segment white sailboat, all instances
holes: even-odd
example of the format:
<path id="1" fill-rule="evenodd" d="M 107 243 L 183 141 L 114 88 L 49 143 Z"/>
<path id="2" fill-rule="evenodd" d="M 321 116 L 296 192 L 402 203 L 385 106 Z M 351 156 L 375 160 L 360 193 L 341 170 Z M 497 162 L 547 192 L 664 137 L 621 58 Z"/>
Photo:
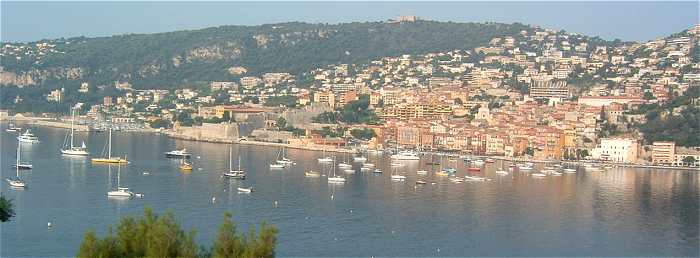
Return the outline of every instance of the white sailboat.
<path id="1" fill-rule="evenodd" d="M 402 181 L 406 179 L 406 176 L 402 175 L 398 173 L 398 168 L 396 167 L 394 167 L 394 171 L 392 172 L 391 179 L 394 181 Z"/>
<path id="2" fill-rule="evenodd" d="M 26 183 L 22 180 L 21 180 L 19 176 L 19 172 L 20 166 L 19 167 L 20 161 L 20 152 L 21 144 L 18 142 L 16 162 L 17 165 L 15 165 L 16 171 L 16 177 L 14 178 L 10 178 L 6 179 L 8 183 L 11 187 L 15 187 L 22 188 L 26 187 Z"/>
<path id="3" fill-rule="evenodd" d="M 331 166 L 332 174 L 332 176 L 329 176 L 328 179 L 328 183 L 345 183 L 346 179 L 345 178 L 340 176 L 336 176 L 335 171 L 335 164 L 332 165 L 334 166 Z M 335 160 L 332 160 L 332 162 L 335 163 Z"/>
<path id="4" fill-rule="evenodd" d="M 318 162 L 323 163 L 327 163 L 335 161 L 329 156 L 325 156 L 325 149 L 324 147 L 323 152 L 324 157 L 318 159 Z"/>
<path id="5" fill-rule="evenodd" d="M 294 162 L 290 159 L 286 157 L 285 153 L 285 149 L 283 146 L 278 155 L 277 163 L 279 164 L 286 165 L 292 165 Z"/>
<path id="6" fill-rule="evenodd" d="M 74 146 L 74 128 L 75 112 L 75 108 L 71 108 L 71 122 L 70 139 L 70 143 L 68 147 L 64 142 L 63 150 L 62 148 L 60 152 L 64 155 L 75 156 L 89 156 L 89 151 L 88 153 L 84 140 L 81 147 Z"/>
<path id="7" fill-rule="evenodd" d="M 342 162 L 338 164 L 338 167 L 342 169 L 348 169 L 352 168 L 352 165 L 347 162 L 347 157 L 348 157 L 346 154 L 346 161 Z"/>
<path id="8" fill-rule="evenodd" d="M 116 190 L 108 191 L 107 194 L 108 197 L 123 197 L 130 198 L 134 196 L 134 194 L 129 188 L 125 187 L 121 187 L 120 182 L 120 171 L 121 165 L 118 165 L 118 175 L 117 186 Z"/>
<path id="9" fill-rule="evenodd" d="M 92 162 L 97 163 L 115 163 L 119 164 L 124 163 L 128 163 L 127 159 L 125 158 L 117 157 L 113 157 L 111 156 L 112 152 L 111 150 L 112 136 L 112 130 L 110 127 L 109 132 L 109 137 L 108 142 L 106 147 L 107 149 L 107 156 L 102 158 L 92 158 Z M 104 154 L 104 149 L 103 152 Z"/>
<path id="10" fill-rule="evenodd" d="M 239 154 L 238 161 L 238 170 L 233 170 L 232 163 L 232 150 L 230 146 L 229 153 L 229 171 L 222 174 L 226 177 L 237 179 L 245 179 L 245 173 L 241 168 L 241 157 Z"/>
<path id="11" fill-rule="evenodd" d="M 22 163 L 21 160 L 20 155 L 21 157 L 21 150 L 20 152 L 21 146 L 21 145 L 18 141 L 17 154 L 17 158 L 16 163 L 11 166 L 19 170 L 33 169 L 33 165 L 28 163 Z"/>

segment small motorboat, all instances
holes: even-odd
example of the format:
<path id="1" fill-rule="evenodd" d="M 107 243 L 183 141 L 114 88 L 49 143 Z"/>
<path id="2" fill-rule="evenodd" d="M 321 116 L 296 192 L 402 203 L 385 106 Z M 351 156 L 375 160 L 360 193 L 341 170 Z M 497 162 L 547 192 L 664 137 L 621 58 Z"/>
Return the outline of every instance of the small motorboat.
<path id="1" fill-rule="evenodd" d="M 414 183 L 416 183 L 416 185 L 424 185 L 428 183 L 426 181 L 418 180 Z"/>
<path id="2" fill-rule="evenodd" d="M 379 174 L 383 173 L 384 172 L 380 169 L 374 169 L 372 173 Z"/>
<path id="3" fill-rule="evenodd" d="M 360 156 L 355 156 L 357 157 L 353 157 L 353 161 L 356 162 L 365 162 L 367 160 L 366 157 Z"/>
<path id="4" fill-rule="evenodd" d="M 492 163 L 496 162 L 493 160 L 494 159 L 489 158 L 485 159 L 485 162 L 488 163 Z"/>
<path id="5" fill-rule="evenodd" d="M 13 164 L 12 166 L 13 168 L 17 168 L 21 170 L 28 170 L 33 168 L 33 166 L 32 164 L 24 163 L 20 163 L 18 164 Z"/>
<path id="6" fill-rule="evenodd" d="M 328 177 L 328 182 L 331 183 L 342 183 L 346 182 L 346 179 L 342 177 L 338 176 L 334 176 L 336 177 Z"/>
<path id="7" fill-rule="evenodd" d="M 548 176 L 546 174 L 537 172 L 538 173 L 532 173 L 532 176 L 535 177 L 541 177 L 539 178 L 544 177 Z"/>
<path id="8" fill-rule="evenodd" d="M 507 171 L 503 170 L 497 170 L 495 173 L 499 175 L 508 175 L 509 173 Z"/>
<path id="9" fill-rule="evenodd" d="M 238 192 L 245 193 L 250 193 L 254 190 L 253 189 L 252 187 L 239 187 L 237 188 Z"/>
<path id="10" fill-rule="evenodd" d="M 486 181 L 486 178 L 482 177 L 470 176 L 465 176 L 464 178 L 468 180 L 469 181 Z"/>
<path id="11" fill-rule="evenodd" d="M 286 166 L 284 164 L 274 163 L 273 163 L 269 165 L 269 168 L 272 169 L 282 169 Z"/>
<path id="12" fill-rule="evenodd" d="M 467 170 L 470 172 L 479 172 L 480 170 L 480 168 L 476 167 L 469 167 Z"/>
<path id="13" fill-rule="evenodd" d="M 320 177 L 320 173 L 319 172 L 311 171 L 307 171 L 306 173 L 305 171 L 305 176 L 308 177 Z"/>
<path id="14" fill-rule="evenodd" d="M 353 169 L 345 169 L 344 172 L 349 174 L 353 174 L 357 172 Z"/>
<path id="15" fill-rule="evenodd" d="M 419 170 L 418 169 L 417 174 L 424 175 L 428 173 L 428 171 L 426 170 Z"/>
<path id="16" fill-rule="evenodd" d="M 328 163 L 333 162 L 333 158 L 329 157 L 323 157 L 325 158 L 320 158 L 319 157 L 318 162 L 324 163 Z"/>
<path id="17" fill-rule="evenodd" d="M 165 156 L 169 158 L 187 158 L 191 156 L 191 154 L 184 148 L 180 150 L 175 150 L 167 152 L 165 152 Z"/>
<path id="18" fill-rule="evenodd" d="M 391 179 L 397 181 L 402 181 L 406 179 L 406 176 L 400 175 L 393 175 L 392 174 Z"/>
<path id="19" fill-rule="evenodd" d="M 568 168 L 563 169 L 563 172 L 566 173 L 575 173 L 577 172 L 576 169 Z"/>
<path id="20" fill-rule="evenodd" d="M 443 170 L 435 172 L 435 175 L 438 176 L 447 176 L 450 174 L 446 171 Z"/>

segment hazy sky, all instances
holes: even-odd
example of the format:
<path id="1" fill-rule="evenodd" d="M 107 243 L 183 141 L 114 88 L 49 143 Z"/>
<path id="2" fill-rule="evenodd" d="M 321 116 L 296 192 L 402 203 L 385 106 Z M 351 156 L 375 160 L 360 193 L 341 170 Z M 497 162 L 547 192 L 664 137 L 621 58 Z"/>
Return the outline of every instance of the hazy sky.
<path id="1" fill-rule="evenodd" d="M 41 39 L 80 36 L 104 36 L 129 33 L 148 33 L 200 28 L 223 25 L 250 25 L 294 21 L 301 21 L 317 23 L 335 23 L 361 21 L 382 21 L 398 15 L 416 15 L 426 19 L 443 21 L 478 22 L 490 21 L 511 23 L 518 22 L 602 37 L 606 39 L 639 40 L 644 41 L 665 36 L 686 29 L 699 22 L 698 15 L 700 11 L 698 1 L 674 2 L 602 2 L 577 2 L 553 1 L 539 2 L 288 2 L 97 2 L 11 2 L 0 0 L 1 16 L 0 41 L 33 41 Z"/>

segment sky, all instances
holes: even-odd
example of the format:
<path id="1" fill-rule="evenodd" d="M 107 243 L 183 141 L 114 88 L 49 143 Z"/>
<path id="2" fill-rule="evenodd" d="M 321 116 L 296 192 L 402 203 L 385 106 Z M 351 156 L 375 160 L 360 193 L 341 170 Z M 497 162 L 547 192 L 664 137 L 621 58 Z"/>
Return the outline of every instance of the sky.
<path id="1" fill-rule="evenodd" d="M 150 33 L 202 28 L 224 25 L 254 25 L 295 21 L 318 23 L 338 23 L 372 21 L 383 21 L 399 15 L 416 15 L 424 19 L 443 21 L 466 22 L 516 22 L 600 37 L 611 40 L 616 38 L 627 41 L 645 41 L 667 36 L 699 24 L 699 1 L 671 2 L 630 1 L 618 2 L 605 1 L 585 2 L 559 1 L 527 2 L 395 2 L 293 2 L 289 1 L 279 2 L 108 2 L 101 1 L 63 2 L 20 2 L 0 0 L 0 42 L 25 42 L 65 37 L 85 36 L 92 37 L 132 33 Z"/>

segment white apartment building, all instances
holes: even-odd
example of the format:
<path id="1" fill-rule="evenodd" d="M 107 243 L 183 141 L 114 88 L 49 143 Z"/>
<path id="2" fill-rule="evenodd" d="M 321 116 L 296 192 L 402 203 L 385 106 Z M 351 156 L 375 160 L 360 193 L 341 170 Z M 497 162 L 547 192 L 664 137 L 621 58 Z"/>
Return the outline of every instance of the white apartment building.
<path id="1" fill-rule="evenodd" d="M 636 162 L 639 152 L 639 144 L 636 139 L 624 138 L 603 138 L 598 146 L 592 151 L 592 155 L 594 159 L 597 159 L 615 162 L 628 163 Z"/>

